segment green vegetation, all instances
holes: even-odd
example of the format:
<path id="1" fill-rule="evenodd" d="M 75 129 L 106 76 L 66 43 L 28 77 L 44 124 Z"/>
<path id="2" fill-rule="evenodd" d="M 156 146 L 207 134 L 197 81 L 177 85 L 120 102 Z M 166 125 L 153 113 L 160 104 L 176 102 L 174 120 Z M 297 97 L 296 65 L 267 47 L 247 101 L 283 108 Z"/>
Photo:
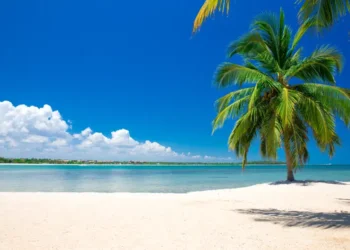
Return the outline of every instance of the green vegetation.
<path id="1" fill-rule="evenodd" d="M 238 118 L 228 140 L 229 149 L 235 151 L 238 156 L 243 157 L 243 168 L 246 164 L 248 151 L 252 142 L 256 137 L 260 138 L 260 150 L 263 157 L 270 159 L 277 159 L 277 150 L 283 146 L 285 151 L 288 170 L 287 180 L 294 181 L 294 171 L 296 167 L 304 165 L 309 157 L 307 148 L 308 132 L 311 131 L 320 149 L 327 152 L 331 157 L 334 153 L 335 146 L 340 144 L 340 140 L 335 131 L 335 116 L 339 117 L 348 126 L 350 122 L 350 90 L 336 87 L 334 75 L 342 70 L 342 55 L 335 49 L 329 46 L 322 46 L 318 48 L 308 57 L 302 57 L 302 48 L 298 46 L 300 40 L 308 29 L 316 24 L 313 19 L 307 19 L 293 37 L 291 30 L 284 22 L 284 14 L 281 9 L 280 15 L 265 14 L 258 17 L 253 21 L 251 31 L 230 45 L 228 51 L 229 58 L 239 54 L 243 59 L 244 65 L 224 63 L 218 67 L 214 83 L 220 88 L 235 86 L 240 89 L 226 95 L 218 100 L 216 104 L 218 113 L 213 123 L 214 130 L 222 126 L 228 118 Z M 254 85 L 246 88 L 247 84 Z"/>
<path id="2" fill-rule="evenodd" d="M 350 11 L 350 0 L 296 0 L 296 3 L 302 4 L 299 13 L 299 17 L 302 22 L 310 18 L 314 18 L 319 28 L 329 27 L 341 16 L 343 16 Z M 195 19 L 193 27 L 193 32 L 196 32 L 200 27 L 206 18 L 210 16 L 217 10 L 224 12 L 229 10 L 230 4 L 230 0 L 205 0 Z"/>
<path id="3" fill-rule="evenodd" d="M 7 164 L 77 164 L 77 165 L 81 164 L 94 165 L 92 164 L 107 165 L 120 165 L 118 164 L 125 165 L 155 165 L 159 164 L 164 165 L 239 165 L 242 163 L 216 163 L 194 162 L 155 162 L 133 161 L 107 161 L 85 160 L 72 160 L 52 159 L 48 159 L 26 158 L 4 158 L 0 157 L 0 163 Z M 247 164 L 261 165 L 284 164 L 284 162 L 272 161 L 252 161 Z"/>

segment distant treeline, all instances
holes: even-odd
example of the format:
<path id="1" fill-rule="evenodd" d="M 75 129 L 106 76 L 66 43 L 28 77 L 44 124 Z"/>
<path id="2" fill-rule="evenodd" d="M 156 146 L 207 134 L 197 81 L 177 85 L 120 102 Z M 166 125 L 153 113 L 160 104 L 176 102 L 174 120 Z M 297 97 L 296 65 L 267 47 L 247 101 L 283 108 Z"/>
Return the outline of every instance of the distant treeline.
<path id="1" fill-rule="evenodd" d="M 166 162 L 157 162 L 135 161 L 108 161 L 86 160 L 73 160 L 51 159 L 27 158 L 6 158 L 0 157 L 0 163 L 5 163 L 12 164 L 10 163 L 19 164 L 90 164 L 113 165 L 120 164 L 149 165 L 162 164 L 167 165 L 238 165 L 242 164 L 238 162 L 230 162 L 232 163 L 224 162 L 220 163 L 220 162 Z M 285 164 L 285 162 L 275 161 L 251 161 L 247 164 Z"/>

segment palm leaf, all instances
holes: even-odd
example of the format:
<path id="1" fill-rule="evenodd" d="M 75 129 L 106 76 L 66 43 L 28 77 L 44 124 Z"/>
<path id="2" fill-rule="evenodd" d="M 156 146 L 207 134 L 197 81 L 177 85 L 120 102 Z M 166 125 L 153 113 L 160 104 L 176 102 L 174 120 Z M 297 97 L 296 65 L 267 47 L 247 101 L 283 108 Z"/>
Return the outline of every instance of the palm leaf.
<path id="1" fill-rule="evenodd" d="M 228 57 L 230 58 L 235 55 L 238 54 L 254 58 L 259 54 L 265 52 L 266 52 L 267 48 L 265 43 L 263 39 L 258 32 L 253 31 L 243 36 L 229 45 L 228 52 Z"/>
<path id="2" fill-rule="evenodd" d="M 244 168 L 246 164 L 248 151 L 253 140 L 256 136 L 259 128 L 259 120 L 261 120 L 263 116 L 264 110 L 263 106 L 259 106 L 261 107 L 256 107 L 250 110 L 243 115 L 237 121 L 229 137 L 228 143 L 231 150 L 235 151 L 236 155 L 243 158 L 242 164 L 242 168 Z"/>
<path id="3" fill-rule="evenodd" d="M 329 142 L 334 132 L 334 120 L 329 111 L 319 102 L 315 101 L 311 98 L 306 96 L 302 96 L 298 103 L 297 107 L 298 113 L 300 113 L 306 122 L 314 132 L 315 137 L 319 138 L 321 142 L 325 143 Z"/>
<path id="4" fill-rule="evenodd" d="M 315 18 L 306 18 L 308 19 L 304 20 L 302 24 L 298 29 L 295 35 L 292 43 L 291 50 L 294 50 L 298 44 L 299 42 L 308 30 L 313 27 L 317 26 L 317 22 Z"/>
<path id="5" fill-rule="evenodd" d="M 298 0 L 299 3 L 303 3 L 300 9 L 299 13 L 299 17 L 303 22 L 310 17 L 314 17 L 317 22 L 317 25 L 321 28 L 328 27 L 334 24 L 334 23 L 339 17 L 343 16 L 350 11 L 350 0 Z"/>
<path id="6" fill-rule="evenodd" d="M 304 83 L 306 84 L 302 84 L 294 86 L 294 89 L 303 93 L 307 97 L 309 97 L 315 100 L 319 103 L 331 110 L 344 121 L 344 122 L 348 127 L 350 124 L 350 96 L 346 89 L 340 88 L 339 87 L 326 85 L 309 83 Z"/>
<path id="7" fill-rule="evenodd" d="M 281 120 L 282 126 L 285 127 L 291 126 L 294 120 L 295 108 L 296 105 L 300 99 L 300 94 L 296 91 L 287 88 L 283 88 L 278 100 L 279 104 L 277 105 L 276 106 L 276 111 Z"/>
<path id="8" fill-rule="evenodd" d="M 309 156 L 307 148 L 308 137 L 307 134 L 307 128 L 302 120 L 297 114 L 294 118 L 293 124 L 289 127 L 288 132 L 288 136 L 287 136 L 291 154 L 292 156 L 292 168 L 295 169 L 299 166 L 303 166 L 307 161 Z"/>
<path id="9" fill-rule="evenodd" d="M 283 129 L 282 130 L 282 125 L 280 120 L 275 112 L 271 112 L 271 114 L 265 117 L 261 127 L 261 132 L 260 130 L 261 138 L 261 143 L 260 150 L 263 156 L 269 158 L 276 159 L 277 157 L 277 151 L 278 149 L 281 145 L 281 137 Z"/>
<path id="10" fill-rule="evenodd" d="M 224 12 L 226 8 L 227 14 L 229 10 L 230 0 L 205 0 L 204 4 L 203 4 L 198 13 L 195 19 L 193 27 L 193 32 L 196 32 L 200 27 L 206 18 L 207 18 L 213 14 L 217 9 L 220 11 Z"/>
<path id="11" fill-rule="evenodd" d="M 247 104 L 249 103 L 250 97 L 251 96 L 246 96 L 242 98 L 229 105 L 221 110 L 216 117 L 213 122 L 213 131 L 214 133 L 216 129 L 223 126 L 224 122 L 229 118 L 233 118 L 239 115 Z"/>
<path id="12" fill-rule="evenodd" d="M 315 50 L 310 57 L 305 58 L 305 59 L 296 65 L 291 67 L 285 74 L 286 77 L 296 77 L 302 80 L 311 82 L 314 81 L 321 81 L 327 83 L 335 84 L 334 74 L 339 73 L 342 69 L 342 56 L 336 49 L 329 46 L 322 46 Z"/>
<path id="13" fill-rule="evenodd" d="M 219 88 L 226 87 L 232 85 L 236 85 L 241 86 L 244 84 L 255 84 L 264 82 L 264 83 L 268 84 L 272 87 L 277 87 L 275 80 L 269 76 L 262 72 L 252 68 L 239 65 L 230 63 L 224 63 L 218 67 L 215 77 L 215 83 Z"/>
<path id="14" fill-rule="evenodd" d="M 220 112 L 225 108 L 227 107 L 230 102 L 234 99 L 238 100 L 246 96 L 251 94 L 254 90 L 254 87 L 249 87 L 251 88 L 244 88 L 230 93 L 220 98 L 215 102 L 215 106 L 216 106 L 218 112 Z"/>

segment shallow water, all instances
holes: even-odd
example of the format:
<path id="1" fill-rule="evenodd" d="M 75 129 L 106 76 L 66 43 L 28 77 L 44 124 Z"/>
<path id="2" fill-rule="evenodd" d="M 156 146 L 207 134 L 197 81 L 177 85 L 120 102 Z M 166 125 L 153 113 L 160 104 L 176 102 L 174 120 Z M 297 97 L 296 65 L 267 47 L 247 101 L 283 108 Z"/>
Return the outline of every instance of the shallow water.
<path id="1" fill-rule="evenodd" d="M 182 193 L 196 191 L 242 187 L 262 183 L 284 180 L 286 173 L 285 166 L 248 166 L 244 171 L 238 166 L 94 166 L 50 165 L 0 165 L 0 192 L 137 192 L 172 193 Z M 317 180 L 350 181 L 350 165 L 336 165 L 328 166 L 314 165 L 305 167 L 296 173 L 296 179 L 303 180 Z"/>

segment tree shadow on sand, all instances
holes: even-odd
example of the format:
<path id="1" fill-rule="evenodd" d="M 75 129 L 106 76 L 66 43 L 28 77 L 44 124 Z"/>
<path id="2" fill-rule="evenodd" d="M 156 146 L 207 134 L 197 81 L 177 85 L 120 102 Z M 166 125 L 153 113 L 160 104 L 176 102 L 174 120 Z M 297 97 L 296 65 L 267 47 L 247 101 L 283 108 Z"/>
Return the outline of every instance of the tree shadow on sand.
<path id="1" fill-rule="evenodd" d="M 327 229 L 334 228 L 350 228 L 350 214 L 347 212 L 321 213 L 310 212 L 302 211 L 288 211 L 272 209 L 241 209 L 237 210 L 234 210 L 240 213 L 252 215 L 260 215 L 260 217 L 254 219 L 255 221 L 264 222 L 270 222 L 275 224 L 279 224 L 288 227 L 311 227 Z"/>
<path id="2" fill-rule="evenodd" d="M 350 199 L 338 198 L 338 200 L 342 203 L 344 203 L 350 205 Z"/>
<path id="3" fill-rule="evenodd" d="M 272 185 L 286 185 L 293 184 L 303 186 L 309 186 L 316 183 L 334 184 L 337 185 L 347 185 L 347 183 L 337 181 L 333 181 L 317 180 L 306 180 L 302 181 L 292 181 L 294 182 L 286 181 L 279 181 L 271 183 L 269 184 Z"/>

